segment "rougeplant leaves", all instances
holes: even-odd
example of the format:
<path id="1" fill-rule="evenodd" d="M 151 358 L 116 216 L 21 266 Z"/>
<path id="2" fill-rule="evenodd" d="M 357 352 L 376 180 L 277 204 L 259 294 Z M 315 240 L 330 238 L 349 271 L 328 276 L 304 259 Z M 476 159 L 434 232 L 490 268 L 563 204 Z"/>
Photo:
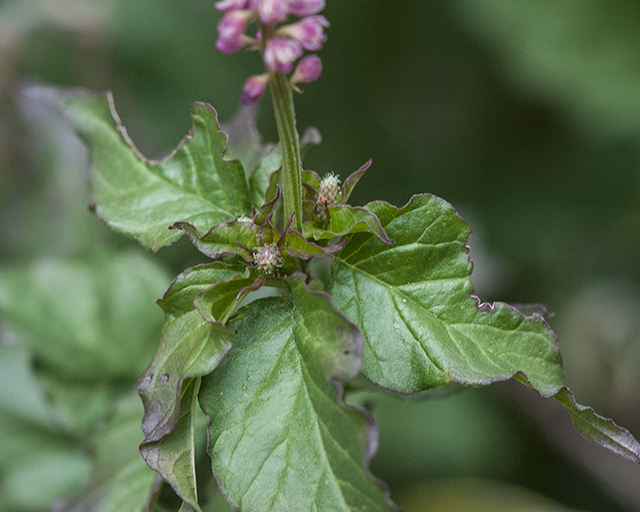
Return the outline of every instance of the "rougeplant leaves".
<path id="1" fill-rule="evenodd" d="M 181 387 L 180 410 L 180 416 L 173 430 L 157 441 L 144 443 L 140 448 L 140 452 L 150 468 L 158 472 L 173 488 L 177 494 L 197 511 L 201 511 L 198 502 L 195 461 L 195 417 L 197 402 L 197 397 L 200 386 L 201 379 L 197 377 L 184 380 Z"/>
<path id="2" fill-rule="evenodd" d="M 571 391 L 567 386 L 563 386 L 554 394 L 554 398 L 568 410 L 575 426 L 585 437 L 634 462 L 640 463 L 640 443 L 625 429 L 620 427 L 611 420 L 599 415 L 590 407 L 577 404 Z"/>
<path id="3" fill-rule="evenodd" d="M 244 171 L 240 162 L 223 158 L 228 136 L 220 131 L 216 111 L 206 103 L 194 103 L 191 108 L 193 128 L 169 157 L 161 161 L 152 161 L 141 155 L 130 140 L 115 110 L 113 99 L 110 93 L 98 95 L 79 90 L 55 93 L 55 100 L 64 110 L 90 151 L 92 165 L 94 198 L 98 215 L 115 230 L 139 240 L 142 245 L 156 251 L 181 237 L 183 232 L 167 229 L 177 221 L 190 223 L 203 232 L 220 223 L 251 212 L 249 192 Z"/>
<path id="4" fill-rule="evenodd" d="M 236 305 L 237 290 L 207 297 L 207 292 L 218 286 L 239 281 L 243 288 L 247 283 L 242 270 L 218 261 L 188 269 L 176 278 L 159 303 L 165 312 L 166 319 L 158 349 L 149 367 L 140 379 L 138 388 L 146 410 L 141 427 L 146 437 L 140 448 L 141 454 L 151 468 L 159 472 L 183 499 L 199 510 L 195 474 L 194 418 L 197 394 L 200 386 L 200 377 L 211 372 L 230 348 L 233 335 L 215 318 L 226 321 Z M 195 305 L 196 299 L 204 293 L 197 310 Z"/>
<path id="5" fill-rule="evenodd" d="M 372 235 L 355 234 L 333 261 L 331 291 L 334 302 L 361 330 L 365 339 L 363 372 L 372 382 L 403 393 L 411 393 L 453 382 L 468 385 L 482 385 L 515 377 L 536 389 L 542 396 L 555 398 L 567 408 L 578 429 L 591 440 L 638 462 L 640 445 L 627 431 L 618 427 L 611 421 L 596 415 L 593 410 L 576 404 L 569 390 L 563 384 L 562 367 L 554 333 L 539 314 L 526 317 L 514 308 L 503 303 L 483 304 L 474 296 L 470 280 L 471 267 L 466 242 L 471 230 L 447 202 L 432 195 L 415 196 L 405 207 L 398 209 L 382 202 L 371 203 L 366 207 L 377 215 L 395 245 L 386 245 Z"/>
<path id="6" fill-rule="evenodd" d="M 214 472 L 228 500 L 237 510 L 245 512 L 268 510 L 290 511 L 323 510 L 341 511 L 366 510 L 391 510 L 384 493 L 367 475 L 366 467 L 375 447 L 374 425 L 367 415 L 343 405 L 340 382 L 356 374 L 360 366 L 361 337 L 357 329 L 332 307 L 325 294 L 308 292 L 298 275 L 287 280 L 293 298 L 273 298 L 256 301 L 239 311 L 237 316 L 229 325 L 236 335 L 234 346 L 214 373 L 204 378 L 200 398 L 201 407 L 210 416 L 209 447 Z"/>
<path id="7" fill-rule="evenodd" d="M 354 207 L 346 205 L 328 206 L 329 217 L 329 221 L 326 227 L 319 226 L 310 221 L 303 224 L 303 232 L 304 236 L 313 238 L 317 240 L 329 239 L 353 233 L 364 232 L 372 233 L 379 237 L 385 243 L 391 244 L 392 242 L 387 236 L 378 219 L 372 212 L 360 207 Z"/>
<path id="8" fill-rule="evenodd" d="M 473 289 L 468 277 L 472 269 L 466 242 L 471 230 L 448 203 L 432 195 L 415 196 L 404 208 L 397 209 L 383 202 L 371 203 L 366 207 L 377 215 L 394 245 L 384 244 L 372 235 L 356 234 L 334 260 L 331 292 L 337 307 L 359 326 L 365 338 L 364 374 L 375 383 L 405 393 L 411 393 L 453 382 L 478 385 L 511 378 L 517 370 L 524 372 L 535 388 L 544 391 L 562 384 L 562 372 L 555 337 L 540 316 L 527 318 L 506 304 L 482 305 L 471 296 Z"/>
<path id="9" fill-rule="evenodd" d="M 262 233 L 258 226 L 249 221 L 230 221 L 218 225 L 201 235 L 193 225 L 181 222 L 174 224 L 174 228 L 182 230 L 187 233 L 194 246 L 201 252 L 212 259 L 216 259 L 225 254 L 238 254 L 249 260 L 250 256 L 239 244 L 250 249 L 257 246 L 261 245 L 261 233 L 265 236 L 264 243 L 270 243 L 274 240 L 272 230 L 267 230 Z"/>
<path id="10" fill-rule="evenodd" d="M 214 369 L 231 345 L 232 336 L 220 323 L 207 323 L 196 309 L 178 317 L 168 319 L 162 332 L 159 347 L 150 365 L 141 378 L 139 384 L 139 392 L 146 407 L 142 427 L 146 437 L 145 442 L 156 441 L 174 429 L 179 417 L 179 400 L 181 387 L 185 378 L 205 375 Z"/>

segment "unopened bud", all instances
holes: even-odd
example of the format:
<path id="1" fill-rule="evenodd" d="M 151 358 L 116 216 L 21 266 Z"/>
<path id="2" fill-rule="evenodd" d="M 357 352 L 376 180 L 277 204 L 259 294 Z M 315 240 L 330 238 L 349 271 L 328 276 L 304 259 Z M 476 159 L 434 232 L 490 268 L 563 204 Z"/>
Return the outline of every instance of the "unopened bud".
<path id="1" fill-rule="evenodd" d="M 339 178 L 332 173 L 325 176 L 321 181 L 318 192 L 318 202 L 322 203 L 328 206 L 337 204 L 341 198 L 341 194 L 339 186 L 340 182 Z"/>
<path id="2" fill-rule="evenodd" d="M 262 96 L 269 80 L 269 73 L 264 73 L 266 74 L 252 76 L 247 79 L 243 87 L 241 99 L 240 101 L 242 105 L 252 105 Z"/>
<path id="3" fill-rule="evenodd" d="M 322 60 L 316 55 L 309 55 L 300 60 L 293 74 L 290 79 L 290 83 L 293 88 L 297 90 L 296 85 L 298 83 L 309 83 L 318 79 L 322 72 Z"/>
<path id="4" fill-rule="evenodd" d="M 263 274 L 270 275 L 274 274 L 277 269 L 283 266 L 284 262 L 279 249 L 275 243 L 271 243 L 258 247 L 254 248 L 254 261 L 256 269 Z"/>

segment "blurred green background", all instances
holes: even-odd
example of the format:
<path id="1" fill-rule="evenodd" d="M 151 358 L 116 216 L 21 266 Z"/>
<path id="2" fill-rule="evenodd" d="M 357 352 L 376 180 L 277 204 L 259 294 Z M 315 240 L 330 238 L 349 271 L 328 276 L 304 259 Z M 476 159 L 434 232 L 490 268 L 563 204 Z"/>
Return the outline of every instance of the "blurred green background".
<path id="1" fill-rule="evenodd" d="M 482 300 L 545 304 L 564 357 L 567 381 L 579 400 L 640 435 L 640 4 L 634 0 L 327 0 L 328 40 L 322 52 L 324 75 L 296 98 L 298 128 L 317 126 L 324 143 L 310 152 L 305 168 L 347 176 L 371 157 L 374 163 L 352 198 L 355 205 L 379 198 L 401 207 L 415 193 L 431 192 L 450 201 L 475 230 L 470 242 L 475 268 L 472 279 Z M 220 17 L 211 0 L 1 0 L 0 7 L 0 267 L 7 277 L 0 281 L 1 343 L 0 390 L 0 510 L 46 510 L 49 500 L 78 488 L 86 474 L 96 427 L 114 399 L 135 383 L 153 351 L 162 320 L 160 312 L 131 312 L 132 337 L 142 341 L 132 366 L 111 368 L 108 378 L 76 375 L 76 388 L 54 386 L 57 359 L 48 343 L 62 343 L 65 354 L 82 366 L 82 333 L 105 330 L 102 321 L 89 322 L 64 346 L 64 330 L 49 338 L 64 314 L 49 307 L 57 299 L 47 275 L 67 269 L 85 292 L 95 265 L 95 281 L 105 281 L 105 251 L 125 252 L 136 265 L 156 265 L 144 271 L 145 294 L 123 285 L 103 300 L 110 305 L 123 293 L 152 305 L 174 275 L 200 258 L 185 242 L 148 258 L 136 244 L 111 234 L 86 208 L 90 198 L 84 150 L 55 112 L 21 94 L 28 83 L 112 89 L 121 118 L 139 149 L 150 158 L 164 156 L 190 129 L 189 104 L 196 100 L 213 104 L 224 122 L 236 112 L 243 80 L 262 69 L 256 54 L 221 55 L 215 51 L 216 24 Z M 507 383 L 484 389 L 446 391 L 403 402 L 385 395 L 370 403 L 381 425 L 381 445 L 371 470 L 390 484 L 397 499 L 408 510 L 499 511 L 491 496 L 498 496 L 505 510 L 640 511 L 640 471 L 582 440 L 559 409 Z M 277 139 L 268 95 L 262 102 L 258 124 L 267 142 Z M 28 383 L 33 389 L 31 407 L 48 409 L 54 419 L 44 419 L 17 405 Z M 22 316 L 6 304 L 39 304 L 38 313 Z M 88 413 L 81 394 L 88 385 L 99 399 Z M 49 458 L 24 462 L 36 443 Z M 123 318 L 114 314 L 107 329 L 117 333 Z M 78 402 L 74 410 L 59 411 L 72 395 Z"/>

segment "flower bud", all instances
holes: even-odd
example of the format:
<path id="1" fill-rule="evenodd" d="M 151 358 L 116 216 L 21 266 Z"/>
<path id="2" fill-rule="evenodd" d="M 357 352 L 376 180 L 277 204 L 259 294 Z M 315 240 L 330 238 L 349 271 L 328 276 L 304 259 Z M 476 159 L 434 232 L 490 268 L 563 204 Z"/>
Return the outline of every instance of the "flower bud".
<path id="1" fill-rule="evenodd" d="M 285 0 L 258 0 L 257 7 L 258 15 L 261 22 L 267 25 L 271 25 L 285 20 L 288 13 L 288 2 Z"/>
<path id="2" fill-rule="evenodd" d="M 291 86 L 295 88 L 296 83 L 309 83 L 318 79 L 322 72 L 322 60 L 316 55 L 309 55 L 300 60 L 293 74 L 290 79 Z"/>
<path id="3" fill-rule="evenodd" d="M 257 270 L 262 273 L 268 275 L 274 274 L 277 269 L 283 266 L 284 262 L 280 250 L 275 243 L 271 243 L 258 247 L 254 248 L 254 263 Z"/>
<path id="4" fill-rule="evenodd" d="M 305 50 L 315 51 L 320 50 L 327 38 L 324 32 L 324 28 L 330 25 L 327 19 L 320 14 L 315 16 L 309 16 L 295 23 L 281 27 L 276 31 L 276 35 L 281 36 L 286 36 L 299 40 Z"/>
<path id="5" fill-rule="evenodd" d="M 341 198 L 341 194 L 339 186 L 340 185 L 340 181 L 338 177 L 332 173 L 325 176 L 321 181 L 318 191 L 319 199 L 318 197 L 318 202 L 322 203 L 328 206 L 337 204 Z"/>
<path id="6" fill-rule="evenodd" d="M 302 55 L 303 49 L 300 43 L 294 39 L 276 37 L 268 40 L 264 53 L 264 61 L 267 67 L 271 71 L 277 71 L 287 73 L 291 71 L 293 67 L 293 63 Z"/>
<path id="7" fill-rule="evenodd" d="M 252 76 L 247 79 L 243 87 L 241 99 L 240 101 L 242 105 L 250 105 L 256 102 L 263 94 L 269 79 L 269 74 L 265 73 L 266 74 Z"/>
<path id="8" fill-rule="evenodd" d="M 289 0 L 289 12 L 295 15 L 295 16 L 302 17 L 311 15 L 316 14 L 324 9 L 325 5 L 325 0 Z"/>
<path id="9" fill-rule="evenodd" d="M 234 53 L 251 41 L 244 33 L 247 25 L 253 14 L 251 10 L 229 10 L 220 21 L 218 25 L 218 38 L 216 42 L 216 46 L 219 51 L 223 53 Z"/>

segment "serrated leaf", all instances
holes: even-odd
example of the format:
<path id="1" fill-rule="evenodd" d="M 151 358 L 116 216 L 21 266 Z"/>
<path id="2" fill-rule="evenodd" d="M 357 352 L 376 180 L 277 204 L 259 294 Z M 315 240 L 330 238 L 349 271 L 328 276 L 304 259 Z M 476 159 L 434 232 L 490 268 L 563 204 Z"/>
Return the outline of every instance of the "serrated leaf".
<path id="1" fill-rule="evenodd" d="M 625 429 L 619 426 L 610 419 L 600 416 L 590 407 L 584 406 L 576 403 L 574 395 L 568 387 L 562 386 L 552 396 L 568 410 L 575 426 L 584 436 L 611 451 L 636 463 L 640 463 L 640 443 Z"/>
<path id="2" fill-rule="evenodd" d="M 352 511 L 357 510 L 391 510 L 383 492 L 367 475 L 366 466 L 375 448 L 375 440 L 371 438 L 372 420 L 360 412 L 343 405 L 340 381 L 358 373 L 361 340 L 356 328 L 331 307 L 326 294 L 309 292 L 298 277 L 287 279 L 294 299 L 275 298 L 256 301 L 240 311 L 230 325 L 236 334 L 234 346 L 216 371 L 204 379 L 200 399 L 201 407 L 211 417 L 209 452 L 212 458 L 213 469 L 227 498 L 239 512 L 272 510 L 302 512 L 308 510 Z"/>
<path id="3" fill-rule="evenodd" d="M 198 310 L 193 307 L 190 311 L 177 316 L 168 315 L 163 328 L 159 345 L 150 365 L 140 378 L 138 388 L 145 407 L 145 414 L 141 428 L 146 435 L 145 442 L 156 441 L 174 429 L 179 417 L 179 407 L 182 383 L 186 378 L 203 376 L 211 372 L 230 348 L 233 336 L 223 325 L 217 322 L 206 322 Z"/>
<path id="4" fill-rule="evenodd" d="M 84 488 L 77 495 L 58 501 L 52 505 L 53 512 L 85 512 L 89 510 L 93 512 L 141 512 L 145 509 L 157 480 L 157 475 L 149 469 L 138 453 L 137 447 L 142 437 L 139 426 L 142 415 L 142 406 L 137 396 L 133 393 L 118 403 L 116 412 L 101 431 L 95 443 L 94 452 L 93 470 Z"/>
<path id="5" fill-rule="evenodd" d="M 243 290 L 252 287 L 256 282 L 260 280 L 260 276 L 253 270 L 245 269 L 245 273 L 240 273 L 228 280 L 220 281 L 199 293 L 196 297 L 194 302 L 197 309 L 206 321 L 212 322 L 216 321 L 225 322 L 229 317 L 238 304 L 238 299 L 241 299 Z"/>
<path id="6" fill-rule="evenodd" d="M 196 298 L 220 283 L 233 282 L 237 277 L 242 283 L 246 270 L 219 262 L 214 262 L 188 269 L 176 278 L 159 303 L 167 315 L 159 346 L 150 365 L 140 379 L 138 388 L 145 408 L 142 429 L 146 437 L 140 448 L 140 452 L 151 468 L 159 472 L 182 498 L 194 507 L 198 507 L 195 472 L 193 417 L 195 413 L 196 398 L 201 376 L 211 372 L 230 348 L 233 335 L 219 322 L 215 321 L 214 317 L 225 321 L 236 305 L 236 292 L 203 299 L 198 310 L 195 306 Z M 205 319 L 203 314 L 207 314 L 210 318 Z"/>
<path id="7" fill-rule="evenodd" d="M 375 214 L 361 207 L 355 207 L 347 205 L 328 206 L 329 216 L 329 224 L 325 227 L 318 226 L 311 221 L 303 223 L 303 233 L 305 237 L 311 237 L 317 240 L 330 239 L 335 237 L 353 233 L 366 232 L 372 233 L 379 237 L 384 243 L 392 243 L 385 232 Z"/>
<path id="8" fill-rule="evenodd" d="M 212 259 L 216 259 L 225 254 L 235 254 L 240 255 L 248 261 L 252 259 L 251 255 L 241 247 L 238 243 L 249 249 L 253 248 L 260 245 L 260 228 L 252 222 L 234 221 L 222 223 L 212 228 L 208 231 L 201 235 L 195 227 L 191 224 L 182 222 L 176 223 L 173 227 L 187 233 L 194 246 L 201 252 Z"/>
<path id="9" fill-rule="evenodd" d="M 191 108 L 193 123 L 192 130 L 168 158 L 159 162 L 148 160 L 140 154 L 128 137 L 115 110 L 111 93 L 99 95 L 80 90 L 70 91 L 58 91 L 52 94 L 56 103 L 62 106 L 89 150 L 92 163 L 93 189 L 98 214 L 115 230 L 139 240 L 142 245 L 156 251 L 180 238 L 182 231 L 168 231 L 168 227 L 179 221 L 190 223 L 203 232 L 220 223 L 250 212 L 251 206 L 248 188 L 242 165 L 237 160 L 229 161 L 222 157 L 227 143 L 226 135 L 220 131 L 216 111 L 206 103 L 194 103 Z"/>
<path id="10" fill-rule="evenodd" d="M 188 268 L 176 277 L 158 303 L 166 314 L 175 317 L 190 312 L 195 306 L 194 301 L 197 296 L 219 281 L 231 280 L 239 274 L 243 274 L 247 270 L 242 266 L 235 266 L 217 261 Z"/>
<path id="11" fill-rule="evenodd" d="M 526 317 L 506 304 L 482 305 L 472 296 L 473 288 L 468 278 L 472 268 L 466 243 L 471 230 L 447 202 L 430 195 L 415 196 L 405 207 L 398 209 L 382 202 L 371 203 L 366 207 L 377 215 L 394 245 L 384 244 L 371 234 L 354 234 L 343 250 L 334 258 L 331 292 L 335 305 L 361 329 L 365 339 L 363 372 L 375 383 L 405 393 L 411 393 L 452 382 L 479 385 L 510 378 L 518 371 L 523 371 L 535 389 L 545 392 L 562 384 L 562 371 L 555 336 L 543 319 L 537 315 Z"/>
<path id="12" fill-rule="evenodd" d="M 533 387 L 544 397 L 554 397 L 567 408 L 578 429 L 590 439 L 632 460 L 639 461 L 640 445 L 627 431 L 595 413 L 591 408 L 577 405 L 570 391 L 563 384 L 562 367 L 554 333 L 540 315 L 525 316 L 514 308 L 503 303 L 483 304 L 474 296 L 470 281 L 471 265 L 466 244 L 470 229 L 447 202 L 432 195 L 415 196 L 405 207 L 398 209 L 380 201 L 366 206 L 377 215 L 395 245 L 387 246 L 372 235 L 360 234 L 352 236 L 343 250 L 334 257 L 332 282 L 330 287 L 335 305 L 361 329 L 365 339 L 363 373 L 374 383 L 405 393 L 411 393 L 453 382 L 461 384 L 482 385 L 515 377 Z"/>

